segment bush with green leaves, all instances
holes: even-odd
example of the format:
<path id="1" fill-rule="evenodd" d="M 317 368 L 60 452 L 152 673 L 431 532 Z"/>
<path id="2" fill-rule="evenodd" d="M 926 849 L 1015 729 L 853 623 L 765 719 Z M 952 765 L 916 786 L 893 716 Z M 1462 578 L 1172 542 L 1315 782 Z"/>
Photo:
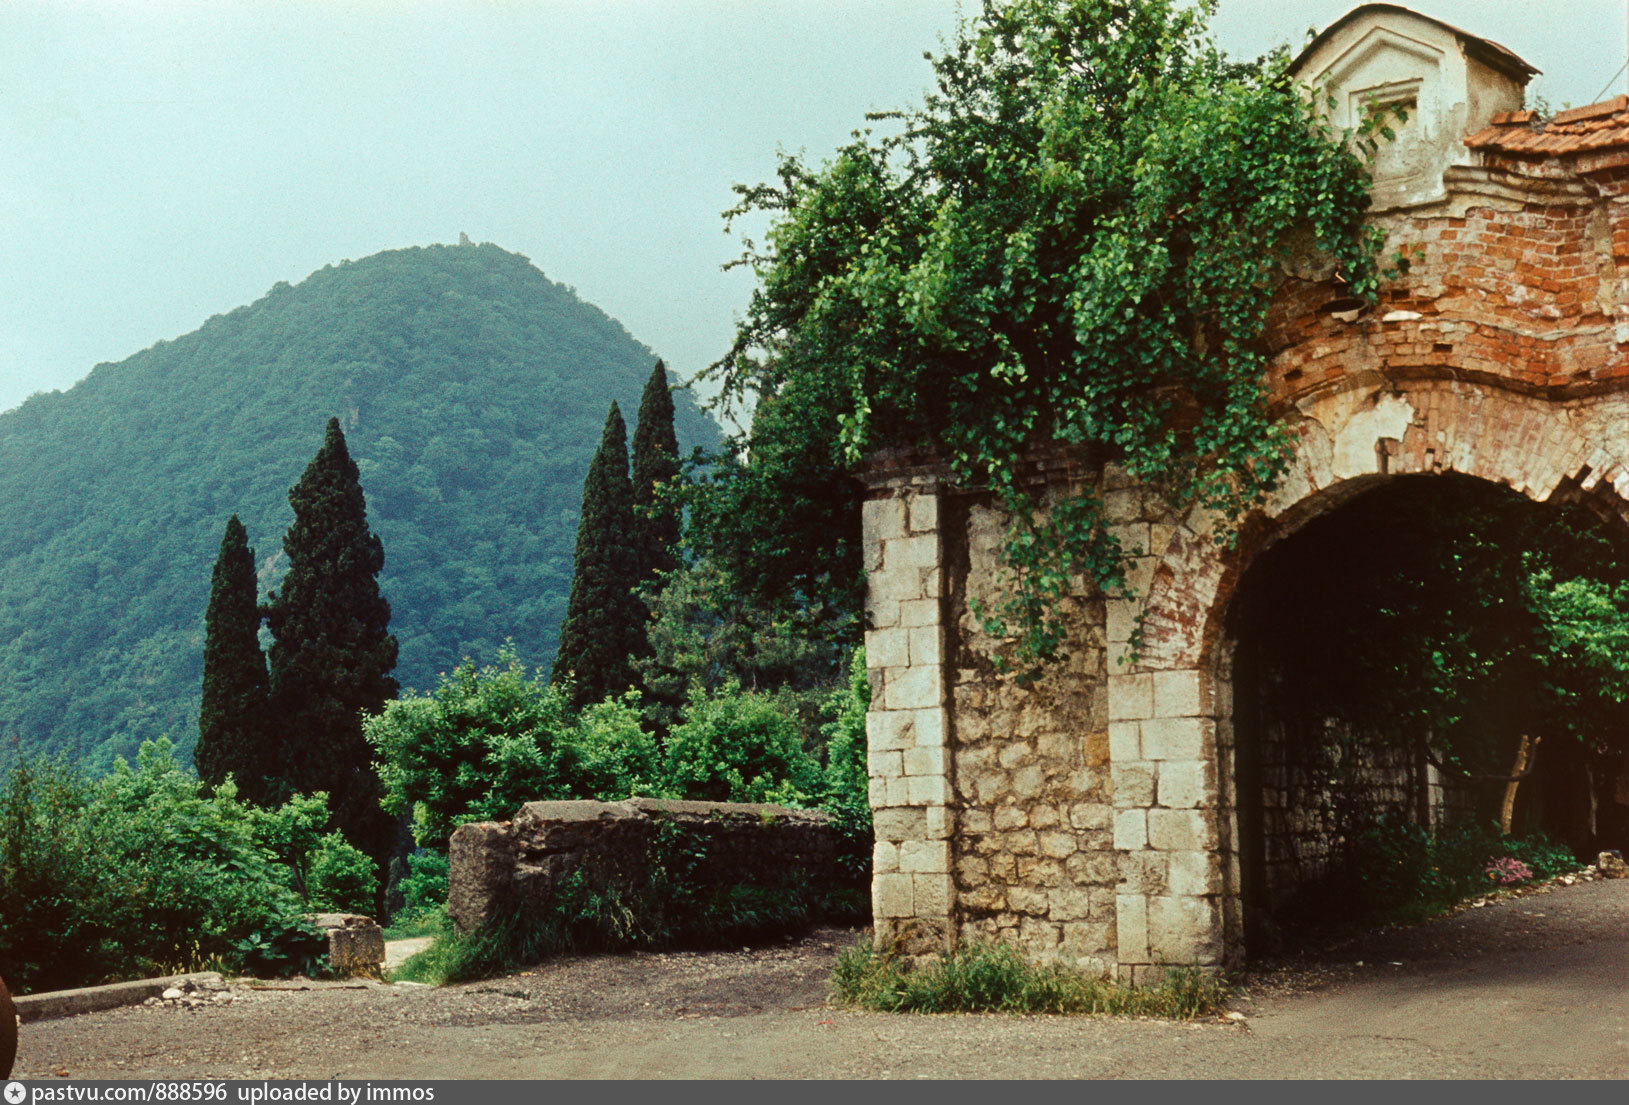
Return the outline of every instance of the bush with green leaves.
<path id="1" fill-rule="evenodd" d="M 732 682 L 712 696 L 693 688 L 680 724 L 670 733 L 665 752 L 665 786 L 681 798 L 733 802 L 782 802 L 799 805 L 813 804 L 823 785 L 818 763 L 803 749 L 796 720 L 769 695 L 744 690 Z"/>
<path id="2" fill-rule="evenodd" d="M 528 674 L 510 646 L 500 650 L 497 665 L 479 666 L 469 658 L 442 679 L 435 692 L 400 698 L 364 721 L 364 733 L 374 748 L 384 789 L 383 805 L 393 815 L 412 810 L 415 839 L 422 845 L 443 850 L 454 827 L 468 821 L 508 819 L 524 802 L 574 798 L 617 800 L 656 789 L 659 761 L 655 740 L 641 727 L 637 696 L 608 699 L 577 713 L 570 708 L 567 691 L 538 672 Z"/>
<path id="3" fill-rule="evenodd" d="M 309 858 L 309 906 L 315 910 L 369 915 L 373 913 L 379 882 L 376 863 L 363 852 L 349 843 L 342 834 L 336 831 L 321 837 Z"/>
<path id="4" fill-rule="evenodd" d="M 215 962 L 237 969 L 308 970 L 321 946 L 315 931 L 299 919 L 304 908 L 292 866 L 279 861 L 277 850 L 291 846 L 261 834 L 270 823 L 298 824 L 312 808 L 310 801 L 281 821 L 238 802 L 232 782 L 208 789 L 178 764 L 169 741 L 144 742 L 134 767 L 120 760 L 108 776 L 90 781 L 81 771 L 43 758 L 18 764 L 0 786 L 0 973 L 19 990 L 50 989 L 191 968 Z"/>

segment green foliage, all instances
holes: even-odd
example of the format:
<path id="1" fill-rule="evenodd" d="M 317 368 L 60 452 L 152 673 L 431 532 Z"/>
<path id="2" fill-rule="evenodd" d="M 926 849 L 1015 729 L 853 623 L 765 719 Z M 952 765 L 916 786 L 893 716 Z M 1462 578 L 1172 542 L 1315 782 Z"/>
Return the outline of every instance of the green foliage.
<path id="1" fill-rule="evenodd" d="M 1397 748 L 1428 737 L 1439 761 L 1479 774 L 1505 775 L 1521 735 L 1578 741 L 1595 753 L 1623 749 L 1629 709 L 1629 564 L 1595 518 L 1585 508 L 1535 504 L 1508 490 L 1469 477 L 1402 477 L 1347 504 L 1266 553 L 1251 578 L 1261 583 L 1238 604 L 1237 618 L 1253 627 L 1241 636 L 1273 673 L 1270 713 L 1283 718 L 1340 719 L 1353 732 Z"/>
<path id="2" fill-rule="evenodd" d="M 679 566 L 674 550 L 681 529 L 676 499 L 669 493 L 680 476 L 677 438 L 674 421 L 675 410 L 666 368 L 658 361 L 642 393 L 632 445 L 631 474 L 635 533 L 639 559 L 637 578 L 642 586 Z"/>
<path id="3" fill-rule="evenodd" d="M 553 669 L 553 679 L 567 684 L 571 704 L 576 708 L 629 690 L 635 681 L 631 657 L 645 652 L 645 612 L 634 590 L 640 581 L 641 553 L 633 508 L 633 491 L 629 476 L 625 427 L 616 403 L 611 403 L 600 443 L 584 484 L 582 511 L 577 536 L 572 587 Z"/>
<path id="4" fill-rule="evenodd" d="M 228 521 L 213 572 L 210 598 L 205 618 L 204 666 L 198 723 L 199 736 L 193 757 L 202 781 L 217 786 L 230 774 L 237 780 L 240 795 L 247 801 L 266 802 L 282 766 L 271 757 L 272 737 L 269 726 L 268 674 L 259 639 L 260 617 L 253 549 L 248 546 L 246 532 L 235 513 Z"/>
<path id="5" fill-rule="evenodd" d="M 71 391 L 36 396 L 0 417 L 0 719 L 6 738 L 0 769 L 12 763 L 11 735 L 20 737 L 23 754 L 60 750 L 101 770 L 160 733 L 177 734 L 184 754 L 197 727 L 211 566 L 228 516 L 235 510 L 251 535 L 282 534 L 291 521 L 288 486 L 312 456 L 312 431 L 340 414 L 367 493 L 370 521 L 390 553 L 379 584 L 391 601 L 402 685 L 429 689 L 465 655 L 493 656 L 507 635 L 536 663 L 554 655 L 570 583 L 582 482 L 612 399 L 633 410 L 656 357 L 613 320 L 512 252 L 485 245 L 397 250 L 329 267 L 116 364 L 101 365 Z M 686 391 L 676 391 L 675 422 L 683 446 L 714 446 L 719 432 Z M 287 563 L 262 547 L 257 592 L 276 587 Z"/>
<path id="6" fill-rule="evenodd" d="M 693 508 L 703 528 L 740 518 L 716 538 L 734 545 L 725 568 L 764 570 L 766 583 L 808 596 L 853 584 L 853 497 L 834 488 L 840 472 L 880 445 L 930 443 L 962 484 L 988 486 L 1015 514 L 1004 552 L 1015 590 L 989 617 L 993 630 L 1014 632 L 1021 662 L 1055 655 L 1063 639 L 1057 601 L 1083 573 L 1108 589 L 1120 584 L 1122 550 L 1108 533 L 1094 491 L 1082 484 L 1043 506 L 1024 482 L 1022 459 L 1033 446 L 1056 442 L 1116 462 L 1181 503 L 1198 502 L 1236 520 L 1283 472 L 1289 441 L 1264 403 L 1261 335 L 1278 262 L 1311 242 L 1331 253 L 1354 294 L 1374 294 L 1377 233 L 1363 226 L 1369 184 L 1365 168 L 1289 82 L 1283 51 L 1251 63 L 1229 62 L 1204 35 L 1211 4 L 1181 8 L 1175 0 L 1019 0 L 985 6 L 933 62 L 938 86 L 919 108 L 887 115 L 900 129 L 885 138 L 861 132 L 819 168 L 783 154 L 776 182 L 743 189 L 730 218 L 766 214 L 774 220 L 765 245 L 745 244 L 758 285 L 731 351 L 715 366 L 728 397 L 758 400 L 750 456 L 738 449 L 712 508 Z"/>
<path id="7" fill-rule="evenodd" d="M 715 801 L 750 802 L 780 801 L 801 804 L 820 792 L 822 782 L 818 765 L 801 746 L 796 722 L 771 697 L 730 684 L 714 696 L 692 691 L 682 721 L 670 734 L 665 751 L 665 778 L 668 787 L 679 797 Z"/>
<path id="8" fill-rule="evenodd" d="M 280 731 L 283 792 L 326 790 L 340 832 L 378 858 L 390 848 L 391 826 L 379 809 L 379 786 L 361 730 L 361 713 L 378 710 L 397 694 L 397 681 L 390 676 L 399 648 L 388 630 L 391 608 L 379 591 L 376 577 L 385 563 L 382 543 L 369 527 L 358 468 L 351 459 L 338 418 L 329 419 L 322 446 L 288 496 L 295 517 L 282 542 L 289 566 L 279 590 L 270 594 L 265 616 L 273 639 L 268 658 L 273 716 Z"/>
<path id="9" fill-rule="evenodd" d="M 144 743 L 134 768 L 120 760 L 111 774 L 94 781 L 59 761 L 37 758 L 21 762 L 8 773 L 0 790 L 0 970 L 11 985 L 26 990 L 59 988 L 218 964 L 237 970 L 308 970 L 322 941 L 298 918 L 303 908 L 290 867 L 276 861 L 274 849 L 282 845 L 261 835 L 277 816 L 239 803 L 231 781 L 209 789 L 177 764 L 169 741 Z"/>
<path id="10" fill-rule="evenodd" d="M 653 791 L 660 763 L 654 739 L 640 727 L 636 696 L 605 700 L 577 714 L 570 709 L 564 689 L 545 680 L 541 672 L 529 676 L 511 647 L 500 650 L 499 665 L 480 667 L 467 659 L 430 694 L 398 699 L 364 721 L 364 734 L 376 752 L 385 808 L 393 815 L 412 810 L 415 837 L 420 844 L 443 851 L 455 825 L 468 821 L 508 819 L 526 801 L 577 798 L 617 800 Z"/>
<path id="11" fill-rule="evenodd" d="M 309 904 L 314 910 L 335 912 L 373 914 L 379 881 L 376 864 L 365 853 L 348 843 L 342 834 L 334 832 L 321 837 L 309 860 Z"/>
<path id="12" fill-rule="evenodd" d="M 848 682 L 832 693 L 825 706 L 829 721 L 821 728 L 825 741 L 824 783 L 820 801 L 848 845 L 838 859 L 863 881 L 869 881 L 874 838 L 869 791 L 870 784 L 866 720 L 871 694 L 863 647 L 851 656 Z"/>
<path id="13" fill-rule="evenodd" d="M 734 584 L 732 575 L 708 559 L 672 572 L 659 592 L 647 597 L 653 615 L 647 632 L 653 655 L 635 662 L 644 686 L 647 716 L 661 732 L 673 727 L 691 691 L 718 694 L 729 684 L 758 688 L 772 688 L 801 715 L 812 715 L 833 685 L 843 678 L 843 661 L 861 622 L 857 615 L 846 615 L 841 619 L 825 618 L 813 603 L 800 608 L 761 606 Z"/>
<path id="14" fill-rule="evenodd" d="M 1018 949 L 1004 942 L 964 944 L 925 966 L 913 968 L 899 953 L 876 951 L 869 941 L 843 951 L 833 972 L 833 993 L 840 1002 L 880 1012 L 948 1013 L 1071 1014 L 1166 1017 L 1186 1020 L 1222 1011 L 1232 991 L 1225 981 L 1191 968 L 1170 968 L 1157 986 L 1131 987 L 1092 977 L 1061 966 L 1038 966 L 1028 963 Z"/>
<path id="15" fill-rule="evenodd" d="M 1334 876 L 1326 905 L 1329 913 L 1345 923 L 1385 920 L 1416 920 L 1442 911 L 1464 899 L 1492 889 L 1486 871 L 1491 860 L 1507 856 L 1525 863 L 1537 879 L 1577 870 L 1581 866 L 1569 850 L 1541 834 L 1521 838 L 1501 836 L 1496 826 L 1465 824 L 1432 834 L 1400 817 L 1384 817 L 1357 838 L 1342 869 Z M 1362 890 L 1355 898 L 1349 890 L 1353 880 Z M 1361 916 L 1353 912 L 1354 899 L 1362 903 Z"/>

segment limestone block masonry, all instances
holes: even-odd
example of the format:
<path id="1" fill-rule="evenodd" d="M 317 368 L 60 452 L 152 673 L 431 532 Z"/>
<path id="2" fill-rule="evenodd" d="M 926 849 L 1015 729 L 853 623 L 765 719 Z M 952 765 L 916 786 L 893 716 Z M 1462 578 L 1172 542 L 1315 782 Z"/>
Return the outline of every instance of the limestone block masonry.
<path id="1" fill-rule="evenodd" d="M 870 795 L 875 831 L 872 890 L 877 946 L 899 945 L 912 952 L 943 950 L 953 941 L 950 795 L 951 781 L 944 676 L 943 578 L 937 491 L 933 481 L 913 482 L 907 473 L 885 488 L 886 497 L 869 499 L 863 506 L 864 550 L 871 627 L 865 638 L 872 699 L 867 725 Z"/>

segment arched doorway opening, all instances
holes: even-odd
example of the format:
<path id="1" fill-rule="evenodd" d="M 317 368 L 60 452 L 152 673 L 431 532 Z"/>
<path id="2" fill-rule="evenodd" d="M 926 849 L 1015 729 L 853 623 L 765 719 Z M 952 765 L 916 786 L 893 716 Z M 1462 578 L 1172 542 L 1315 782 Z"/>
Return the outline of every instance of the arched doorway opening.
<path id="1" fill-rule="evenodd" d="M 1591 633 L 1606 611 L 1589 604 L 1618 594 L 1629 578 L 1629 534 L 1582 504 L 1538 503 L 1487 479 L 1443 474 L 1368 477 L 1344 483 L 1304 509 L 1302 525 L 1286 518 L 1237 577 L 1211 649 L 1211 682 L 1218 695 L 1218 764 L 1230 929 L 1249 956 L 1272 952 L 1322 924 L 1396 906 L 1411 880 L 1446 880 L 1423 841 L 1458 832 L 1470 850 L 1504 817 L 1514 835 L 1546 834 L 1581 856 L 1629 842 L 1629 760 L 1629 710 Z"/>

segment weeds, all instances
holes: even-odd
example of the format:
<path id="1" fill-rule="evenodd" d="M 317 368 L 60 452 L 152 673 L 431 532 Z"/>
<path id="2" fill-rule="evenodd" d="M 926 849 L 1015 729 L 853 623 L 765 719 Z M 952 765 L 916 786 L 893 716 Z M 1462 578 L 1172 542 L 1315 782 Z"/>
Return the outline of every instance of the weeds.
<path id="1" fill-rule="evenodd" d="M 923 966 L 914 966 L 896 951 L 879 951 L 864 943 L 841 953 L 832 978 L 834 996 L 842 1003 L 876 1011 L 924 1013 L 981 1012 L 1150 1016 L 1187 1019 L 1220 1011 L 1232 992 L 1227 982 L 1190 967 L 1168 969 L 1161 984 L 1136 988 L 1060 966 L 1037 966 L 1026 961 L 1019 950 L 1004 942 L 962 944 L 952 952 Z"/>

